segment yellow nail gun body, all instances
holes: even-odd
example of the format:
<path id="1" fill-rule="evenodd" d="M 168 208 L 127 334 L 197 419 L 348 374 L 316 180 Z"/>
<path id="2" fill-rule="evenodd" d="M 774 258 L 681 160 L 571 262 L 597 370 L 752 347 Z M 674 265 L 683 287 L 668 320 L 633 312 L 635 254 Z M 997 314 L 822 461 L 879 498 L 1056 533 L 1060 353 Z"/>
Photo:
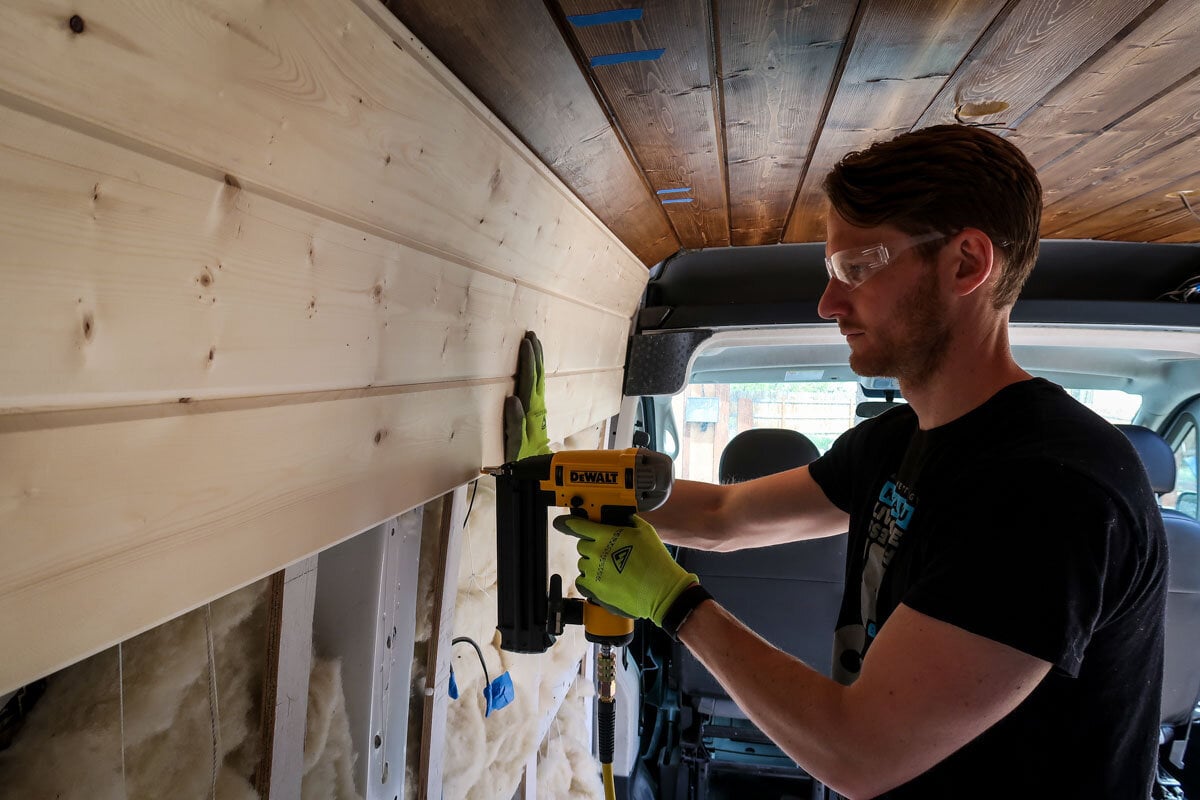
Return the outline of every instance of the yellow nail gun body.
<path id="1" fill-rule="evenodd" d="M 597 521 L 615 525 L 628 524 L 635 513 L 653 510 L 667 501 L 673 481 L 672 462 L 668 456 L 642 447 L 619 450 L 575 450 L 527 458 L 484 471 L 497 477 L 498 622 L 503 650 L 528 653 L 545 652 L 568 623 L 583 623 L 588 640 L 604 644 L 623 645 L 632 637 L 633 621 L 608 612 L 593 603 L 562 598 L 562 581 L 557 574 L 548 580 L 547 510 L 554 505 Z"/>

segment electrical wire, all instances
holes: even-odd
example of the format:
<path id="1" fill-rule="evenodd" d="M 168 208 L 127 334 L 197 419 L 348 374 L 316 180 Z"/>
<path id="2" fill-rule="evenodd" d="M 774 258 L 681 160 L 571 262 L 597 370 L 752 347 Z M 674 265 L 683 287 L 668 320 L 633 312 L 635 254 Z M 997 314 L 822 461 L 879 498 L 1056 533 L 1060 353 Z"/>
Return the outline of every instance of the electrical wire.
<path id="1" fill-rule="evenodd" d="M 1200 295 L 1200 276 L 1195 276 L 1183 282 L 1175 289 L 1159 296 L 1156 300 L 1172 300 L 1180 302 L 1188 302 L 1198 295 Z"/>
<path id="2" fill-rule="evenodd" d="M 486 687 L 491 687 L 491 682 L 482 651 L 478 644 L 473 640 L 468 637 L 457 637 L 452 640 L 452 646 L 462 643 L 467 643 L 471 645 L 477 653 L 484 675 Z"/>

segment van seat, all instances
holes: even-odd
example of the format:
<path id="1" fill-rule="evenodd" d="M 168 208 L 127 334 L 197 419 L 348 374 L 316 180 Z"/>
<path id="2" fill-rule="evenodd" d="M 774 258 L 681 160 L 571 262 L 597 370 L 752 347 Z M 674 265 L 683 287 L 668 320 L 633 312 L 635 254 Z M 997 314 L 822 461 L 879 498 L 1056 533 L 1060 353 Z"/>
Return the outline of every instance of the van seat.
<path id="1" fill-rule="evenodd" d="M 1200 522 L 1188 515 L 1172 509 L 1162 509 L 1169 553 L 1168 586 L 1165 632 L 1165 657 L 1161 714 L 1163 744 L 1170 744 L 1177 731 L 1185 731 L 1200 695 L 1200 620 Z M 1160 496 L 1175 489 L 1176 469 L 1174 455 L 1169 445 L 1160 435 L 1145 427 L 1132 425 L 1118 425 L 1119 429 L 1130 439 L 1146 468 L 1153 491 Z"/>
<path id="2" fill-rule="evenodd" d="M 697 575 L 722 606 L 768 641 L 826 675 L 830 674 L 833 633 L 843 593 L 847 535 L 726 553 L 680 548 L 678 562 Z M 727 445 L 720 461 L 719 474 L 722 484 L 749 480 L 805 465 L 818 458 L 819 451 L 809 438 L 796 431 L 781 429 L 752 429 L 736 435 Z M 679 656 L 681 691 L 692 698 L 701 714 L 743 719 L 747 718 L 711 674 L 683 647 Z"/>

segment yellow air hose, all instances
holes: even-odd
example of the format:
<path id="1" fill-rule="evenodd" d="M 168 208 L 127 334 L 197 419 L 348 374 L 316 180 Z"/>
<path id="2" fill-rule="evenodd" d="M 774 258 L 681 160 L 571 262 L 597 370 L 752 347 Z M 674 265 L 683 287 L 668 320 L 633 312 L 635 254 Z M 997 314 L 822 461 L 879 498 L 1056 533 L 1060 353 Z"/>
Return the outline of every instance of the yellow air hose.
<path id="1" fill-rule="evenodd" d="M 611 763 L 602 764 L 602 771 L 605 796 L 606 800 L 615 800 L 615 793 L 613 777 L 613 768 Z"/>

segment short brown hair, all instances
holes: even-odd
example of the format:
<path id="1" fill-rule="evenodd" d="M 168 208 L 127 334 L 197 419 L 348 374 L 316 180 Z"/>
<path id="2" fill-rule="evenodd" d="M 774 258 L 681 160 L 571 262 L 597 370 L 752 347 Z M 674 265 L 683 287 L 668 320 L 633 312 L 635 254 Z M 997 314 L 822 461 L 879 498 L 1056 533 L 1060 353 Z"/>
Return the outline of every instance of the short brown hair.
<path id="1" fill-rule="evenodd" d="M 835 212 L 852 225 L 867 227 L 890 224 L 911 235 L 935 232 L 952 235 L 970 226 L 986 233 L 1004 254 L 1002 270 L 994 288 L 993 305 L 998 310 L 1014 303 L 1037 258 L 1043 193 L 1035 170 L 1018 147 L 990 131 L 965 125 L 938 125 L 899 135 L 843 157 L 824 180 L 824 189 Z M 937 252 L 940 242 L 919 246 L 927 259 Z"/>

